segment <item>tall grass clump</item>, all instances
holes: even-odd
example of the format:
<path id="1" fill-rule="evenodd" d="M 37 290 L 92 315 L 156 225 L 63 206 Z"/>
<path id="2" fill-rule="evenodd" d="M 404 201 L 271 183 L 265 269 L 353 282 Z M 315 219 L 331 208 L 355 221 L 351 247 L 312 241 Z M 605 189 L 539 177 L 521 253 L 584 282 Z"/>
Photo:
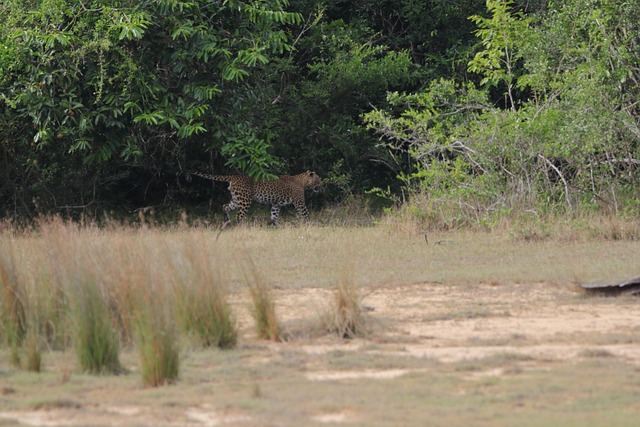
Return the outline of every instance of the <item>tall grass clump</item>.
<path id="1" fill-rule="evenodd" d="M 109 231 L 108 237 L 101 240 L 102 261 L 95 266 L 105 290 L 114 328 L 119 332 L 121 338 L 135 345 L 139 358 L 142 380 L 145 385 L 154 387 L 175 382 L 179 374 L 180 352 L 180 338 L 176 327 L 175 304 L 173 299 L 171 274 L 168 266 L 171 262 L 171 253 L 164 250 L 173 236 L 153 229 L 125 230 L 117 228 Z"/>
<path id="2" fill-rule="evenodd" d="M 177 380 L 179 373 L 179 346 L 175 329 L 167 314 L 162 314 L 157 311 L 157 307 L 151 306 L 149 310 L 138 315 L 135 322 L 135 333 L 140 359 L 140 367 L 143 383 L 149 386 L 156 387 L 167 383 L 171 384 Z"/>
<path id="3" fill-rule="evenodd" d="M 190 336 L 196 339 L 199 344 L 206 347 L 230 348 L 236 346 L 238 333 L 236 322 L 227 299 L 226 285 L 220 268 L 207 253 L 191 244 L 184 244 L 178 256 L 173 256 L 172 271 L 175 282 L 175 295 L 182 329 Z"/>
<path id="4" fill-rule="evenodd" d="M 57 266 L 48 253 L 59 252 L 60 248 L 56 246 L 50 247 L 41 234 L 35 239 L 32 231 L 15 231 L 10 234 L 5 232 L 0 241 L 0 292 L 2 296 L 0 303 L 0 321 L 4 335 L 4 340 L 10 345 L 12 361 L 16 366 L 20 365 L 27 370 L 41 371 L 43 349 L 48 348 L 64 348 L 68 340 L 65 335 L 67 313 L 64 294 L 59 286 L 58 276 L 52 273 L 52 266 Z"/>
<path id="5" fill-rule="evenodd" d="M 176 330 L 173 312 L 166 302 L 166 296 L 161 294 L 162 290 L 154 289 L 153 284 L 147 283 L 138 301 L 137 310 L 134 316 L 134 333 L 140 358 L 140 370 L 144 385 L 155 387 L 173 383 L 177 380 L 179 373 L 179 338 Z"/>
<path id="6" fill-rule="evenodd" d="M 44 316 L 45 325 L 55 325 L 57 329 L 67 328 L 67 339 L 73 346 L 81 369 L 85 372 L 96 374 L 118 373 L 122 370 L 119 358 L 120 343 L 118 331 L 114 321 L 105 284 L 101 280 L 100 272 L 107 267 L 106 257 L 103 251 L 109 251 L 98 244 L 106 237 L 96 228 L 63 221 L 60 217 L 40 220 L 38 224 L 38 240 L 40 247 L 35 251 L 46 266 L 33 279 L 33 296 L 38 305 L 38 314 Z M 62 330 L 47 333 L 59 341 Z M 67 319 L 61 319 L 61 311 Z"/>
<path id="7" fill-rule="evenodd" d="M 352 280 L 342 279 L 338 283 L 334 290 L 333 302 L 326 313 L 323 317 L 323 324 L 326 331 L 333 333 L 342 338 L 350 339 L 369 334 L 367 321 L 362 303 L 363 296 L 358 288 Z"/>
<path id="8" fill-rule="evenodd" d="M 29 328 L 25 340 L 25 353 L 24 369 L 35 372 L 40 372 L 42 368 L 42 347 L 40 341 L 40 337 L 37 330 L 34 328 Z"/>
<path id="9" fill-rule="evenodd" d="M 16 240 L 12 237 L 3 241 L 0 247 L 0 323 L 4 335 L 4 339 L 10 348 L 11 362 L 16 366 L 20 366 L 27 370 L 39 372 L 42 367 L 42 352 L 47 340 L 47 332 L 53 334 L 51 330 L 57 328 L 55 321 L 56 316 L 50 308 L 50 301 L 56 299 L 47 293 L 48 289 L 42 275 L 46 264 L 38 252 L 39 247 L 31 242 L 26 248 L 16 244 Z"/>
<path id="10" fill-rule="evenodd" d="M 19 282 L 15 269 L 15 260 L 12 252 L 3 249 L 0 253 L 0 286 L 2 293 L 2 299 L 0 302 L 0 320 L 2 327 L 3 337 L 10 348 L 11 354 L 11 363 L 17 366 L 20 362 L 19 349 L 26 334 L 27 328 L 26 310 L 25 309 L 26 296 L 24 288 Z"/>
<path id="11" fill-rule="evenodd" d="M 282 340 L 282 329 L 277 319 L 275 307 L 275 302 L 271 293 L 264 281 L 259 275 L 253 265 L 251 267 L 251 278 L 245 277 L 248 286 L 251 299 L 251 314 L 255 323 L 256 332 L 259 338 L 277 342 Z"/>
<path id="12" fill-rule="evenodd" d="M 189 334 L 196 337 L 199 343 L 205 347 L 233 348 L 237 342 L 237 326 L 231 308 L 227 302 L 224 292 L 214 285 L 208 286 L 204 283 L 194 284 L 193 289 L 182 296 L 181 307 L 181 313 L 184 330 Z"/>
<path id="13" fill-rule="evenodd" d="M 72 313 L 74 329 L 74 343 L 79 363 L 83 371 L 96 374 L 109 373 L 118 373 L 122 370 L 119 358 L 119 351 L 120 347 L 118 331 L 115 327 L 106 299 L 96 283 L 90 277 L 83 280 L 78 276 L 77 281 L 71 289 Z"/>

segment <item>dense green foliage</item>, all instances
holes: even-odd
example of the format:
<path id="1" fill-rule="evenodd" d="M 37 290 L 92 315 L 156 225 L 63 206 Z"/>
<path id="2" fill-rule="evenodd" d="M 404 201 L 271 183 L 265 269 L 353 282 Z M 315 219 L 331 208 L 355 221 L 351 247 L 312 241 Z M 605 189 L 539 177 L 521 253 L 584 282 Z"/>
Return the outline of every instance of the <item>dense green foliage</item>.
<path id="1" fill-rule="evenodd" d="M 0 39 L 2 50 L 0 84 L 2 88 L 2 144 L 5 163 L 3 197 L 14 198 L 8 203 L 23 212 L 32 213 L 38 209 L 59 209 L 64 205 L 88 205 L 109 199 L 109 186 L 120 184 L 131 189 L 122 194 L 123 200 L 144 203 L 147 195 L 129 194 L 142 186 L 144 192 L 159 186 L 169 187 L 168 176 L 181 172 L 190 153 L 197 158 L 224 156 L 228 167 L 245 170 L 254 175 L 266 174 L 277 160 L 265 150 L 267 135 L 250 121 L 237 116 L 238 103 L 250 96 L 251 89 L 242 83 L 252 70 L 268 63 L 270 57 L 283 54 L 291 50 L 286 29 L 302 23 L 300 14 L 285 11 L 286 0 L 217 2 L 161 0 L 87 3 L 59 0 L 35 2 L 17 0 L 5 2 Z M 159 195 L 149 194 L 150 201 Z"/>
<path id="2" fill-rule="evenodd" d="M 368 127 L 382 134 L 391 151 L 409 154 L 412 168 L 401 177 L 408 186 L 428 192 L 432 203 L 459 206 L 459 216 L 489 219 L 497 213 L 543 209 L 565 210 L 605 208 L 618 214 L 639 215 L 640 127 L 637 100 L 640 75 L 640 34 L 637 25 L 640 8 L 637 3 L 590 1 L 589 7 L 567 0 L 531 16 L 513 10 L 511 1 L 487 0 L 490 17 L 471 16 L 482 44 L 469 63 L 469 70 L 484 77 L 477 83 L 458 83 L 455 77 L 432 81 L 425 89 L 413 94 L 390 93 L 388 100 L 393 108 L 378 108 L 365 116 Z"/>
<path id="3" fill-rule="evenodd" d="M 428 193 L 429 203 L 444 203 L 487 216 L 518 210 L 604 208 L 616 213 L 639 214 L 640 125 L 638 99 L 640 72 L 640 5 L 634 1 L 594 0 L 529 1 L 469 0 L 412 2 L 403 0 L 314 1 L 260 0 L 192 1 L 158 0 L 95 2 L 6 0 L 0 14 L 0 215 L 18 217 L 50 212 L 101 214 L 104 210 L 130 211 L 150 205 L 172 210 L 208 202 L 211 188 L 202 183 L 185 184 L 184 173 L 191 169 L 269 176 L 315 169 L 327 182 L 326 202 L 379 187 L 378 195 Z"/>

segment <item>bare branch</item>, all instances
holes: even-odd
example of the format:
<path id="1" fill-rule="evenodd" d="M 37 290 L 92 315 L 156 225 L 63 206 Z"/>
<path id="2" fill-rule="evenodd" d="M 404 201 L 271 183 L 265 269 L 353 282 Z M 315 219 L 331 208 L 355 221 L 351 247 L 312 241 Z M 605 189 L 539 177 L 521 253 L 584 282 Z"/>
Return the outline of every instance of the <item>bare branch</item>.
<path id="1" fill-rule="evenodd" d="M 570 198 L 568 186 L 567 182 L 559 169 L 549 160 L 541 154 L 538 154 L 538 158 L 539 158 L 547 163 L 557 174 L 563 183 L 563 184 L 565 188 L 565 198 L 568 206 L 570 210 L 573 210 Z"/>

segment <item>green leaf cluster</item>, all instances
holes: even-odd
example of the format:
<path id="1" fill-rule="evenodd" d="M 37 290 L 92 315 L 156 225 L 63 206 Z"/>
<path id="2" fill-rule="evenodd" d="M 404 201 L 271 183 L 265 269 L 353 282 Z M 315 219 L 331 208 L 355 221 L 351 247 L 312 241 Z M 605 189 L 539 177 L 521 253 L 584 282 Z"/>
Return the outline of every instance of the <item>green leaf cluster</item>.
<path id="1" fill-rule="evenodd" d="M 246 124 L 234 120 L 233 92 L 244 91 L 244 82 L 253 71 L 268 64 L 272 57 L 290 51 L 291 46 L 285 27 L 301 23 L 301 14 L 286 11 L 287 0 L 259 0 L 218 2 L 158 0 L 111 2 L 80 2 L 53 0 L 35 3 L 23 0 L 3 1 L 0 17 L 0 142 L 5 159 L 9 159 L 0 194 L 11 194 L 15 205 L 21 205 L 30 215 L 35 213 L 31 200 L 35 198 L 50 208 L 66 204 L 86 206 L 95 200 L 95 189 L 103 182 L 124 169 L 136 168 L 150 182 L 162 177 L 167 169 L 180 170 L 190 150 L 202 155 L 239 140 L 243 134 L 234 133 Z M 267 146 L 253 152 L 256 163 L 246 170 L 255 175 L 264 174 L 272 161 Z M 69 185 L 69 192 L 56 190 L 59 181 Z M 244 141 L 229 153 L 243 152 Z M 43 191 L 31 186 L 34 181 Z"/>
<path id="2" fill-rule="evenodd" d="M 0 7 L 0 215 L 18 217 L 52 212 L 98 215 L 111 209 L 128 212 L 150 206 L 177 210 L 211 203 L 210 187 L 200 183 L 188 184 L 182 179 L 186 170 L 200 169 L 218 173 L 243 173 L 262 178 L 312 169 L 327 178 L 327 191 L 310 204 L 336 202 L 372 188 L 385 188 L 384 195 L 424 193 L 477 213 L 548 209 L 605 208 L 618 213 L 633 214 L 639 205 L 640 131 L 638 100 L 640 81 L 640 4 L 632 1 L 596 0 L 486 0 L 430 0 L 303 1 L 271 0 L 163 0 L 74 2 L 67 0 L 5 0 Z"/>
<path id="3" fill-rule="evenodd" d="M 516 208 L 533 210 L 591 208 L 599 207 L 631 215 L 636 206 L 640 159 L 640 124 L 637 104 L 640 57 L 627 54 L 638 53 L 636 20 L 640 11 L 638 4 L 601 1 L 589 2 L 589 9 L 580 2 L 568 0 L 551 4 L 544 12 L 528 15 L 514 10 L 515 4 L 510 1 L 487 0 L 489 17 L 471 16 L 479 28 L 476 33 L 480 40 L 478 51 L 469 62 L 469 71 L 480 74 L 478 83 L 457 83 L 455 79 L 434 80 L 425 90 L 409 94 L 389 93 L 389 107 L 375 109 L 364 116 L 368 128 L 378 133 L 391 152 L 407 154 L 412 161 L 412 171 L 398 175 L 408 188 L 453 201 L 460 206 L 471 206 L 487 215 Z"/>

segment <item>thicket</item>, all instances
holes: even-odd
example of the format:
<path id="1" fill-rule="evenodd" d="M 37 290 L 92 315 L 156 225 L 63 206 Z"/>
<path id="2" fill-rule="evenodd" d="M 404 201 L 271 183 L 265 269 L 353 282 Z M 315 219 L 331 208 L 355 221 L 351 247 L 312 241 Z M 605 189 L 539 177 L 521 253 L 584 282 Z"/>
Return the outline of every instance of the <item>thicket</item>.
<path id="1" fill-rule="evenodd" d="M 639 214 L 640 130 L 638 100 L 640 73 L 639 2 L 606 0 L 516 1 L 433 0 L 424 2 L 381 0 L 338 1 L 234 0 L 220 2 L 161 0 L 95 2 L 5 0 L 0 7 L 0 215 L 19 218 L 51 213 L 100 216 L 105 212 L 130 212 L 149 206 L 169 212 L 206 206 L 212 191 L 205 183 L 185 183 L 184 172 L 193 169 L 270 176 L 313 169 L 326 179 L 328 191 L 313 201 L 316 205 L 366 193 L 400 201 L 411 197 L 421 216 L 440 212 L 457 219 L 490 221 L 497 216 L 521 212 L 600 210 L 630 216 Z"/>
<path id="2" fill-rule="evenodd" d="M 638 116 L 640 33 L 637 25 L 640 9 L 637 3 L 600 1 L 560 2 L 538 13 L 529 15 L 515 10 L 512 2 L 487 0 L 490 15 L 469 17 L 476 25 L 480 46 L 468 64 L 468 70 L 483 76 L 479 82 L 443 78 L 432 80 L 423 90 L 413 93 L 390 93 L 387 98 L 389 106 L 378 108 L 364 116 L 367 126 L 379 134 L 392 152 L 405 155 L 411 165 L 398 176 L 412 193 L 428 194 L 422 204 L 425 212 L 442 211 L 455 221 L 492 221 L 505 214 L 565 212 L 602 210 L 619 215 L 635 216 L 639 215 L 640 122 Z"/>

